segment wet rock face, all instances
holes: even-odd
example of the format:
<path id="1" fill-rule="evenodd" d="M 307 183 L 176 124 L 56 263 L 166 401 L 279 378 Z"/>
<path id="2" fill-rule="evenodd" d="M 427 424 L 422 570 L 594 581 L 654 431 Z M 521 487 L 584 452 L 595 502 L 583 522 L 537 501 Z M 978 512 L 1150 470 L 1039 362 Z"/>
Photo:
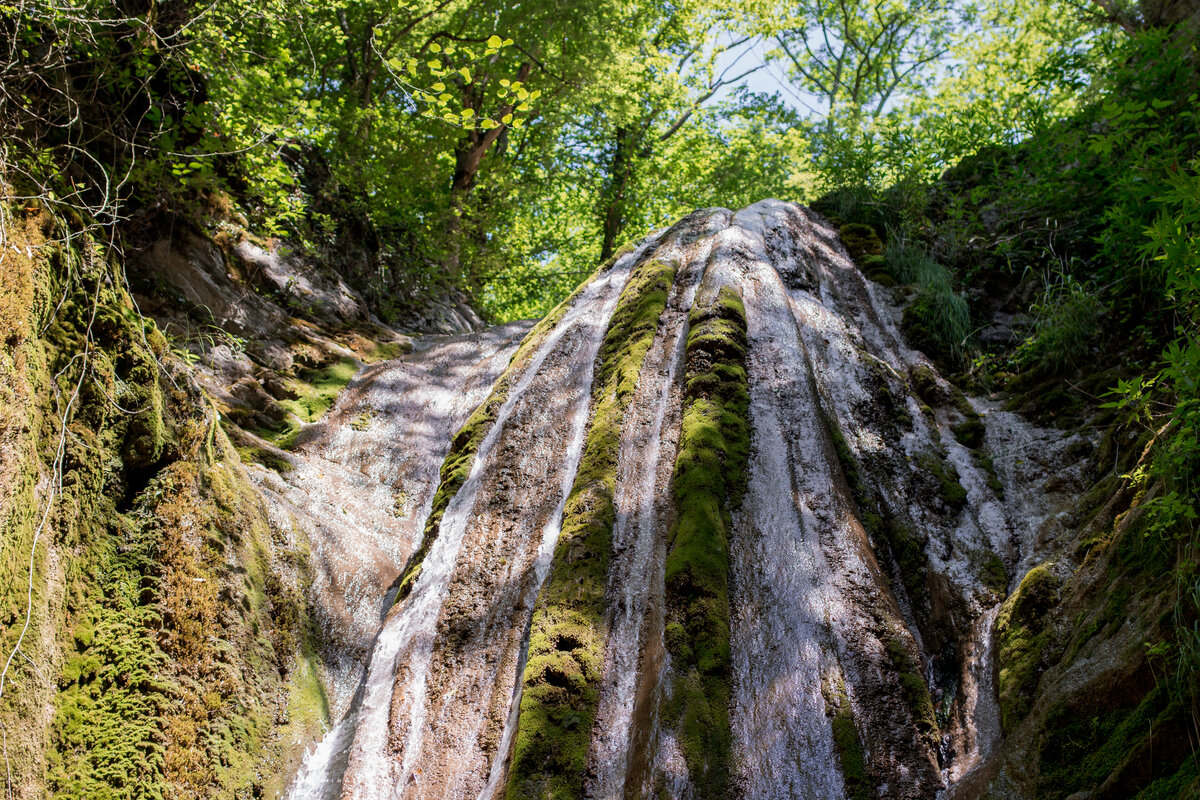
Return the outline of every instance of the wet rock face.
<path id="1" fill-rule="evenodd" d="M 407 479 L 405 490 L 429 499 L 406 521 L 409 553 L 400 599 L 383 620 L 356 699 L 292 784 L 291 798 L 310 798 L 928 798 L 957 785 L 994 751 L 1001 734 L 992 646 L 999 603 L 1055 537 L 1062 498 L 1041 487 L 1050 471 L 1068 475 L 1063 435 L 1036 429 L 990 402 L 965 398 L 898 335 L 900 312 L 890 291 L 866 281 L 825 219 L 795 204 L 767 200 L 740 211 L 701 210 L 615 257 L 527 337 L 488 398 L 457 437 L 431 429 L 447 458 L 438 481 L 429 467 Z M 327 525 L 326 560 L 351 532 Z M 366 603 L 365 582 L 333 570 Z M 359 468 L 368 471 L 389 445 L 381 440 Z M 331 432 L 354 413 L 347 408 L 326 423 Z M 358 459 L 342 445 L 337 460 Z"/>

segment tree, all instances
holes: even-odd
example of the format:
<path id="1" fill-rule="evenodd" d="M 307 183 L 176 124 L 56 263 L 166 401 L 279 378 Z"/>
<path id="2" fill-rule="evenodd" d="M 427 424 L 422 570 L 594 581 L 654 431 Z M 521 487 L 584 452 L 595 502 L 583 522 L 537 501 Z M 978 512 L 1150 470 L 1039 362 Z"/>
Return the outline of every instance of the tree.
<path id="1" fill-rule="evenodd" d="M 929 78 L 927 67 L 943 58 L 950 50 L 966 11 L 945 0 L 803 0 L 774 8 L 769 31 L 779 49 L 774 55 L 788 62 L 789 78 L 805 91 L 815 94 L 825 107 L 830 127 L 836 116 L 844 111 L 855 117 L 864 114 L 879 118 L 899 93 L 916 89 Z"/>
<path id="2" fill-rule="evenodd" d="M 651 4 L 640 18 L 642 30 L 640 47 L 626 54 L 626 86 L 633 90 L 595 109 L 594 117 L 606 130 L 604 153 L 608 166 L 607 177 L 599 199 L 602 234 L 600 260 L 610 257 L 628 220 L 629 193 L 640 165 L 649 161 L 663 144 L 677 135 L 694 116 L 724 88 L 738 85 L 762 66 L 746 59 L 758 36 L 733 32 L 738 19 L 730 8 L 715 16 L 700 2 L 663 5 Z"/>

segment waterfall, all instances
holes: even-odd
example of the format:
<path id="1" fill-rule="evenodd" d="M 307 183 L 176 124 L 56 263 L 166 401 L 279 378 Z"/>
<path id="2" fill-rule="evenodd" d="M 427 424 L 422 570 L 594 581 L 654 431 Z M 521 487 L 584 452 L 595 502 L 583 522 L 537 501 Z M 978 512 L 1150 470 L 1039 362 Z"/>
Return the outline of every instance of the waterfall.
<path id="1" fill-rule="evenodd" d="M 610 800 L 651 796 L 706 797 L 713 779 L 705 770 L 727 770 L 730 789 L 745 800 L 831 799 L 883 791 L 896 798 L 933 798 L 978 766 L 1000 739 L 993 673 L 992 628 L 1003 592 L 982 566 L 1009 576 L 1031 561 L 1059 512 L 1035 490 L 1037 478 L 1060 463 L 1064 440 L 986 402 L 964 398 L 899 333 L 900 298 L 864 280 L 824 218 L 793 204 L 765 200 L 741 211 L 707 209 L 646 240 L 592 277 L 553 320 L 535 330 L 499 384 L 504 390 L 460 488 L 448 503 L 411 591 L 389 612 L 375 639 L 357 701 L 306 760 L 291 787 L 292 800 L 542 797 L 552 794 Z M 596 403 L 595 372 L 609 326 L 631 273 L 651 260 L 669 266 L 674 276 L 624 411 L 613 430 L 612 531 L 602 614 L 594 618 L 603 667 L 595 675 L 555 674 L 556 681 L 591 681 L 591 708 L 581 708 L 579 771 L 513 784 L 508 763 L 526 719 L 520 705 L 534 608 L 555 561 L 564 516 Z M 703 375 L 707 359 L 736 352 L 742 367 L 720 367 L 745 385 L 748 459 L 737 497 L 727 499 L 728 545 L 710 544 L 728 570 L 728 621 L 711 662 L 678 663 L 680 627 L 669 629 L 663 583 L 678 506 L 672 476 L 678 473 L 684 396 L 704 399 L 704 387 L 684 387 L 686 376 Z M 719 338 L 737 327 L 727 318 L 700 333 L 694 309 L 732 295 L 744 308 L 744 348 Z M 728 705 L 704 723 L 680 714 L 680 685 L 696 697 Z M 729 743 L 727 763 L 690 745 L 703 723 L 725 728 L 701 733 Z M 345 462 L 364 458 L 352 437 L 335 429 L 324 434 Z M 430 513 L 433 483 L 428 466 L 415 517 Z M 983 442 L 959 442 L 963 420 L 980 421 Z M 1035 475 L 1016 465 L 1032 448 L 1041 451 Z M 716 338 L 693 355 L 691 340 L 699 335 Z M 368 453 L 360 469 L 379 472 Z"/>

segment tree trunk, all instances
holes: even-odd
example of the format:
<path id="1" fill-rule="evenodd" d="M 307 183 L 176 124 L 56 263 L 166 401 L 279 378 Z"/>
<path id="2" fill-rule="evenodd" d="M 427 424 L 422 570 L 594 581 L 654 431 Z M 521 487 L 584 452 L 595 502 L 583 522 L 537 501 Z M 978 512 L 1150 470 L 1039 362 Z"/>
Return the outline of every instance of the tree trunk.
<path id="1" fill-rule="evenodd" d="M 604 197 L 603 235 L 600 261 L 607 260 L 615 250 L 617 238 L 623 230 L 626 222 L 625 215 L 626 196 L 633 169 L 634 134 L 627 128 L 619 127 L 616 132 L 615 139 L 616 144 L 612 164 L 608 189 Z"/>

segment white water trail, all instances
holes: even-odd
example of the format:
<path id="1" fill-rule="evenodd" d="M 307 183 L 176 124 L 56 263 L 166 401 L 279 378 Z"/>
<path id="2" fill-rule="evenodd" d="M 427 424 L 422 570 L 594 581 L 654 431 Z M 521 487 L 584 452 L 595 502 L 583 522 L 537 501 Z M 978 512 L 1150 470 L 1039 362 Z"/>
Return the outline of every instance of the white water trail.
<path id="1" fill-rule="evenodd" d="M 641 474 L 624 474 L 618 469 L 618 488 L 624 478 L 633 508 L 632 513 L 618 513 L 613 534 L 614 543 L 625 550 L 628 570 L 611 627 L 605 667 L 617 678 L 607 694 L 602 693 L 596 716 L 607 721 L 595 743 L 594 764 L 598 774 L 591 796 L 600 800 L 614 800 L 623 796 L 629 762 L 633 713 L 640 673 L 638 668 L 641 649 L 641 636 L 652 579 L 650 569 L 657 564 L 652 556 L 655 543 L 657 479 L 661 454 L 660 439 L 671 387 L 683 356 L 686 328 L 676 334 L 664 379 L 660 378 L 648 452 L 632 453 L 623 448 L 625 472 Z"/>
<path id="2" fill-rule="evenodd" d="M 438 471 L 455 432 L 487 395 L 530 325 L 516 322 L 465 336 L 435 337 L 418 342 L 418 352 L 369 367 L 355 377 L 323 421 L 306 429 L 304 441 L 294 450 L 294 470 L 282 477 L 273 472 L 255 472 L 276 526 L 302 531 L 311 549 L 314 572 L 311 591 L 316 623 L 337 642 L 326 654 L 321 672 L 336 725 L 307 752 L 287 794 L 300 800 L 327 800 L 338 795 L 354 730 L 362 680 L 381 625 L 380 602 L 381 589 L 394 579 L 420 538 L 439 479 Z"/>
<path id="3" fill-rule="evenodd" d="M 994 666 L 994 627 L 1001 605 L 997 603 L 974 620 L 968 640 L 970 649 L 968 667 L 964 682 L 964 702 L 963 715 L 970 723 L 967 727 L 968 740 L 964 752 L 959 753 L 946 772 L 947 783 L 952 784 L 968 774 L 988 756 L 1002 737 L 999 706 L 995 699 L 997 695 Z"/>
<path id="4" fill-rule="evenodd" d="M 828 579 L 835 569 L 825 558 L 821 535 L 844 524 L 831 504 L 834 490 L 821 431 L 822 419 L 809 375 L 807 359 L 780 278 L 765 251 L 763 232 L 769 223 L 757 206 L 737 214 L 726 239 L 731 252 L 721 263 L 741 261 L 749 274 L 743 282 L 750 346 L 748 353 L 752 447 L 747 492 L 736 521 L 731 550 L 732 649 L 734 682 L 731 716 L 742 796 L 748 800 L 842 798 L 844 788 L 823 693 L 824 675 L 838 673 L 832 658 L 831 620 L 843 614 L 843 601 Z M 853 568 L 853 564 L 838 564 L 837 571 Z"/>
<path id="5" fill-rule="evenodd" d="M 288 797 L 294 800 L 335 800 L 340 790 L 336 777 L 338 773 L 337 761 L 346 755 L 354 730 L 356 714 L 351 712 L 326 734 L 308 754 L 288 791 Z"/>
<path id="6" fill-rule="evenodd" d="M 567 455 L 568 468 L 564 472 L 559 501 L 551 520 L 544 527 L 534 567 L 535 580 L 523 599 L 522 612 L 531 617 L 541 587 L 549 571 L 557 541 L 561 533 L 565 504 L 576 475 L 584 444 L 589 406 L 585 395 L 574 406 L 571 422 L 571 437 Z M 528 635 L 527 631 L 516 671 L 517 676 L 510 708 L 497 752 L 489 773 L 488 781 L 478 800 L 489 800 L 494 797 L 505 776 L 508 757 L 516 731 L 523 685 L 521 678 L 526 663 L 528 648 Z M 585 384 L 590 386 L 595 356 L 594 352 L 587 371 Z"/>
<path id="7" fill-rule="evenodd" d="M 926 357 L 905 347 L 894 322 L 898 313 L 860 274 L 830 235 L 827 227 L 809 224 L 788 243 L 805 264 L 805 275 L 789 293 L 820 388 L 864 474 L 878 489 L 893 513 L 910 514 L 932 538 L 926 552 L 933 571 L 950 579 L 949 585 L 975 616 L 961 640 L 963 660 L 957 689 L 959 706 L 946 733 L 950 759 L 942 773 L 944 780 L 954 781 L 977 763 L 999 737 L 992 676 L 990 628 L 997 612 L 992 591 L 982 583 L 979 573 L 980 554 L 994 553 L 1011 560 L 1013 531 L 1021 522 L 1020 516 L 1008 516 L 971 451 L 956 441 L 952 429 L 958 413 L 939 405 L 927 419 L 903 378 L 913 369 L 932 369 Z M 919 487 L 921 456 L 944 451 L 967 494 L 968 506 L 951 520 L 931 511 Z M 901 433 L 875 403 L 863 403 L 881 385 L 905 399 L 912 429 Z M 916 621 L 908 611 L 908 626 L 920 643 Z M 797 219 L 811 215 L 797 209 Z"/>
<path id="8" fill-rule="evenodd" d="M 581 391 L 571 410 L 571 435 L 566 457 L 567 468 L 563 472 L 558 505 L 544 528 L 534 566 L 535 579 L 523 599 L 522 611 L 527 618 L 531 618 L 538 595 L 551 566 L 556 544 L 561 533 L 565 506 L 578 469 L 584 446 L 590 407 L 590 391 Z M 490 769 L 488 781 L 478 800 L 489 800 L 495 796 L 507 774 L 507 764 L 518 722 L 523 682 L 522 677 L 528 653 L 528 634 L 527 630 L 517 669 L 512 700 L 497 752 Z M 586 366 L 581 386 L 590 389 L 593 380 L 595 360 L 604 336 L 607 322 L 611 317 L 621 292 L 614 291 L 597 316 L 603 323 L 598 325 L 593 347 L 584 348 L 582 358 L 586 359 Z M 622 264 L 626 277 L 636 259 L 635 254 L 628 254 L 613 268 L 614 274 Z"/>
<path id="9" fill-rule="evenodd" d="M 654 382 L 655 392 L 648 400 L 654 411 L 647 430 L 639 430 L 637 425 L 628 422 L 622 432 L 617 472 L 617 513 L 613 534 L 614 560 L 613 573 L 621 576 L 620 585 L 609 591 L 616 601 L 605 654 L 605 673 L 612 683 L 602 686 L 596 717 L 604 723 L 594 739 L 590 759 L 596 776 L 586 792 L 588 797 L 607 800 L 623 797 L 629 764 L 634 706 L 640 678 L 641 637 L 655 568 L 662 568 L 654 554 L 658 531 L 657 504 L 663 427 L 679 366 L 683 360 L 687 334 L 686 315 L 680 315 L 667 350 L 664 364 L 645 375 Z M 689 307 L 695 291 L 694 283 L 685 293 L 684 309 Z M 636 400 L 644 399 L 640 391 Z"/>

